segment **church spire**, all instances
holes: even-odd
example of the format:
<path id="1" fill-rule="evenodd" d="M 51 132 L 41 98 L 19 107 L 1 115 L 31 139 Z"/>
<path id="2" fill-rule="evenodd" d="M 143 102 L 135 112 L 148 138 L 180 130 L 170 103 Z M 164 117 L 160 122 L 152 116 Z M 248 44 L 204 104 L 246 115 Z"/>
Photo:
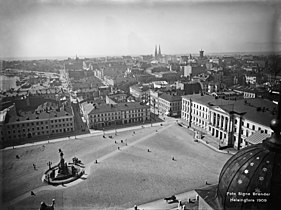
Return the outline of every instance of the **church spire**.
<path id="1" fill-rule="evenodd" d="M 158 55 L 157 52 L 157 44 L 155 47 L 155 55 L 154 53 L 155 57 L 156 59 Z"/>
<path id="2" fill-rule="evenodd" d="M 158 54 L 161 58 L 161 53 L 160 44 L 159 47 Z"/>

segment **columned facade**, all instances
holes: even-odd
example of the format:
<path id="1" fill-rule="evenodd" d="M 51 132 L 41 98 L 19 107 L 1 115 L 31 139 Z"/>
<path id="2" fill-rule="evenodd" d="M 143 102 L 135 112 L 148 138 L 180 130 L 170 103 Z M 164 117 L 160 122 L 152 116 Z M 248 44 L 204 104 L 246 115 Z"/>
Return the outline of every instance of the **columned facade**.
<path id="1" fill-rule="evenodd" d="M 230 130 L 231 132 L 230 125 L 230 117 L 229 113 L 223 111 L 215 108 L 211 108 L 209 112 L 210 118 L 208 132 L 208 134 L 218 139 L 220 147 L 221 146 L 227 146 L 229 145 L 230 135 Z"/>

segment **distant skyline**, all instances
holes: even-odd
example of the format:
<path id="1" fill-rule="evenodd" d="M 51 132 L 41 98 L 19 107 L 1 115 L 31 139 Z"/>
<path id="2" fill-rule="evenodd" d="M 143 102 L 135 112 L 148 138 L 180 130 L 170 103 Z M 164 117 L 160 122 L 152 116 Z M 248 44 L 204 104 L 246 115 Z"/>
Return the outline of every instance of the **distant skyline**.
<path id="1" fill-rule="evenodd" d="M 201 48 L 207 53 L 240 52 L 264 52 L 281 50 L 281 30 L 280 3 L 271 3 L 251 1 L 247 2 L 235 1 L 230 2 L 218 1 L 201 1 L 197 4 L 192 1 L 151 1 L 117 0 L 98 1 L 82 0 L 39 0 L 13 1 L 3 0 L 0 4 L 0 42 L 1 52 L 0 57 L 4 58 L 11 57 L 73 57 L 77 54 L 79 56 L 110 56 L 154 54 L 155 45 L 161 45 L 161 54 L 179 54 L 198 53 Z"/>

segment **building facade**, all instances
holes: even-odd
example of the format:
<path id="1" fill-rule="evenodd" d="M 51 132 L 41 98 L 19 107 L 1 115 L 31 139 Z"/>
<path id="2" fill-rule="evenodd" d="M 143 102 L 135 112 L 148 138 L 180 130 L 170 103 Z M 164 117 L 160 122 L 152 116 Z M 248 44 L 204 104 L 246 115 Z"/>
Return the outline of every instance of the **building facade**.
<path id="1" fill-rule="evenodd" d="M 159 96 L 158 103 L 158 110 L 160 115 L 165 116 L 165 115 L 170 116 L 180 116 L 181 112 L 182 101 L 181 96 L 177 95 L 170 94 L 166 93 L 163 93 L 163 94 Z"/>
<path id="2" fill-rule="evenodd" d="M 132 102 L 130 103 L 119 103 L 114 105 L 112 104 L 105 104 L 101 106 L 94 106 L 94 104 L 90 110 L 88 107 L 88 111 L 84 112 L 85 115 L 87 115 L 86 117 L 89 128 L 94 129 L 102 129 L 103 127 L 127 124 L 138 123 L 144 123 L 148 121 L 150 121 L 150 107 L 146 105 L 141 105 L 140 103 L 136 102 Z"/>
<path id="3" fill-rule="evenodd" d="M 62 107 L 58 109 L 53 109 L 43 110 L 32 112 L 21 112 L 18 116 L 15 105 L 12 105 L 7 112 L 3 118 L 4 122 L 2 122 L 2 141 L 11 141 L 42 136 L 49 136 L 58 134 L 62 133 L 73 132 L 74 130 L 74 118 L 73 111 L 71 106 L 66 107 Z"/>
<path id="4" fill-rule="evenodd" d="M 245 100 L 229 101 L 215 98 L 207 95 L 203 96 L 199 95 L 182 96 L 182 110 L 181 117 L 188 127 L 193 128 L 195 131 L 203 133 L 217 139 L 219 147 L 232 147 L 239 150 L 247 145 L 247 139 L 257 131 L 266 134 L 271 134 L 272 132 L 268 125 L 270 121 L 274 116 L 273 114 L 276 106 L 274 103 L 261 99 L 253 99 L 245 103 Z"/>

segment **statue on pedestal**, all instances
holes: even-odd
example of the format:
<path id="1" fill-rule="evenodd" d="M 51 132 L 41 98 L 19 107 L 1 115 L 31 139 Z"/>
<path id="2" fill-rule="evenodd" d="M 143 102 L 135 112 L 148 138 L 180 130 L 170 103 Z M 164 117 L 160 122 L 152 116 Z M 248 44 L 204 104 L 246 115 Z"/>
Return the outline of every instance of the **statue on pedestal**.
<path id="1" fill-rule="evenodd" d="M 65 163 L 63 156 L 64 155 L 62 151 L 60 150 L 59 149 L 60 155 L 60 162 L 58 166 L 59 167 L 58 174 L 66 175 L 68 174 L 68 170 L 67 163 Z"/>

